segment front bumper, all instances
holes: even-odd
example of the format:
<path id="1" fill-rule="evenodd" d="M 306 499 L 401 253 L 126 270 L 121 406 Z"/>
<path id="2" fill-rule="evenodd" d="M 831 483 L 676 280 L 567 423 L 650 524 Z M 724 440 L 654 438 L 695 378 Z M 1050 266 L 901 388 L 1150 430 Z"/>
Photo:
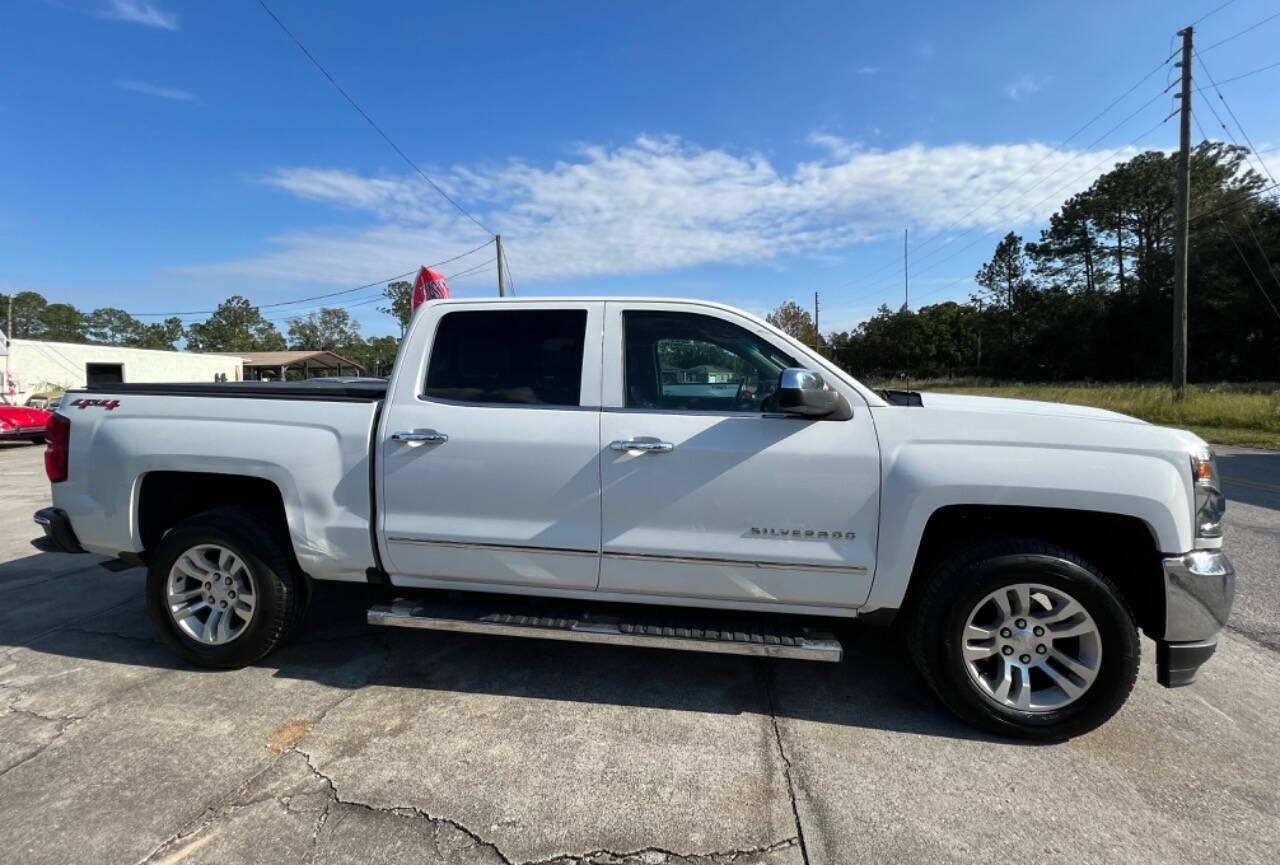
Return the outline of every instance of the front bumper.
<path id="1" fill-rule="evenodd" d="M 1219 550 L 1197 550 L 1188 553 L 1165 557 L 1162 562 L 1165 600 L 1164 631 L 1157 639 L 1157 676 L 1159 683 L 1167 687 L 1187 685 L 1194 681 L 1198 669 L 1215 651 L 1220 631 L 1227 621 L 1235 594 L 1235 572 L 1226 555 Z"/>
<path id="2" fill-rule="evenodd" d="M 48 507 L 38 510 L 33 516 L 33 520 L 43 529 L 45 537 L 39 547 L 45 551 L 71 553 L 86 553 L 80 545 L 71 525 L 68 515 L 59 508 Z"/>

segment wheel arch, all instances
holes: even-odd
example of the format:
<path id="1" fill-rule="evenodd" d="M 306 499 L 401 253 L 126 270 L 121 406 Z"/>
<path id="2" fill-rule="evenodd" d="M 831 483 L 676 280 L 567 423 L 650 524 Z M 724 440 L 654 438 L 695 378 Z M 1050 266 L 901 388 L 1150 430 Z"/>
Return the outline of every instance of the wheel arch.
<path id="1" fill-rule="evenodd" d="M 1121 590 L 1140 627 L 1149 634 L 1162 633 L 1165 613 L 1160 548 L 1154 528 L 1136 516 L 1094 511 L 1005 505 L 950 505 L 935 510 L 927 522 L 915 556 L 901 609 L 909 609 L 926 583 L 929 575 L 946 558 L 972 546 L 1008 538 L 1033 538 L 1068 550 L 1100 568 Z"/>

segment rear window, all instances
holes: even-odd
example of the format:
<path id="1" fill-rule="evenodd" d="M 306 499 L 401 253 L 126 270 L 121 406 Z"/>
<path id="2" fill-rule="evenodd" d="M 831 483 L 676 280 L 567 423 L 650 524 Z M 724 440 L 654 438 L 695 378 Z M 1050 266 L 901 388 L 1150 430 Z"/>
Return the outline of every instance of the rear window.
<path id="1" fill-rule="evenodd" d="M 451 312 L 442 317 L 434 339 L 424 385 L 424 396 L 465 402 L 579 406 L 587 311 L 583 310 L 486 310 Z"/>

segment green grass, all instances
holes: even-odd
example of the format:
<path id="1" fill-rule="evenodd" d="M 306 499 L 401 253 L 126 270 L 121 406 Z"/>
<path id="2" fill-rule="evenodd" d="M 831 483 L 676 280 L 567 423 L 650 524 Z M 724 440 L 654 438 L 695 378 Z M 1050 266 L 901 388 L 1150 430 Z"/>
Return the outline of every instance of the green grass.
<path id="1" fill-rule="evenodd" d="M 993 383 L 959 380 L 896 382 L 887 386 L 1051 401 L 1104 408 L 1159 424 L 1190 429 L 1209 442 L 1280 450 L 1280 390 L 1274 385 L 1246 386 L 1239 385 L 1191 386 L 1182 401 L 1174 401 L 1171 388 L 1154 385 L 1050 385 Z"/>

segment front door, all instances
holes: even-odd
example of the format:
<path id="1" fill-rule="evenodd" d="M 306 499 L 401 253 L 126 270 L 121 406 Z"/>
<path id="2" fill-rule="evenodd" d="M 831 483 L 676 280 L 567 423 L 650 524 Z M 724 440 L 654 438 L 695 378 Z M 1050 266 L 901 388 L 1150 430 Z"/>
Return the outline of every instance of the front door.
<path id="1" fill-rule="evenodd" d="M 485 584 L 563 589 L 596 589 L 599 563 L 599 389 L 602 304 L 585 302 L 576 306 L 512 301 L 504 303 L 434 304 L 421 311 L 406 344 L 426 345 L 419 358 L 404 358 L 381 425 L 382 519 L 386 567 L 396 585 Z"/>
<path id="2" fill-rule="evenodd" d="M 605 404 L 601 417 L 603 521 L 600 591 L 817 606 L 859 606 L 869 594 L 878 529 L 879 457 L 871 416 L 855 389 L 837 386 L 853 406 L 847 419 L 801 419 L 779 415 L 772 400 L 783 368 L 805 366 L 765 329 L 726 310 L 678 304 L 629 309 L 623 302 L 606 304 L 605 357 L 620 356 L 620 364 L 606 363 Z"/>

